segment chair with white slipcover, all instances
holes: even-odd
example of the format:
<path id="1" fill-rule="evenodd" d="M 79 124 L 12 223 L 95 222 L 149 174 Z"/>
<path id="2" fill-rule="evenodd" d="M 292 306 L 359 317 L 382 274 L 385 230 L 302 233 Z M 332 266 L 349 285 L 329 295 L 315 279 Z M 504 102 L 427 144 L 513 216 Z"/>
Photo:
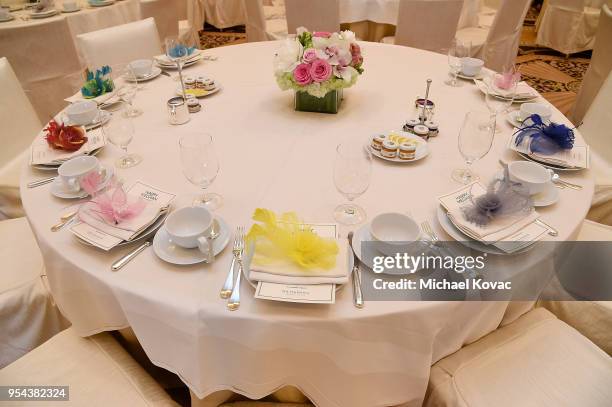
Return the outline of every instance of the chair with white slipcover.
<path id="1" fill-rule="evenodd" d="M 95 69 L 105 65 L 111 66 L 128 63 L 133 60 L 151 58 L 162 53 L 162 46 L 154 18 L 150 17 L 145 19 L 92 32 L 77 35 L 77 44 L 84 58 L 88 68 Z"/>
<path id="2" fill-rule="evenodd" d="M 538 27 L 536 43 L 540 46 L 547 47 L 555 50 L 567 55 L 587 50 L 593 49 L 600 13 L 600 8 L 590 7 L 587 6 L 587 0 L 549 0 L 545 8 Z"/>
<path id="3" fill-rule="evenodd" d="M 484 27 L 470 27 L 457 30 L 456 37 L 463 42 L 471 44 L 471 56 L 485 60 L 485 66 L 496 71 L 501 71 L 505 68 L 514 64 L 518 51 L 520 37 L 524 20 L 532 0 L 504 0 L 501 4 L 497 12 L 490 28 Z"/>
<path id="4" fill-rule="evenodd" d="M 246 26 L 247 42 L 254 42 L 284 39 L 287 35 L 287 24 L 284 18 L 265 19 L 265 14 L 264 7 L 261 0 L 243 0 L 243 4 L 247 19 Z"/>
<path id="5" fill-rule="evenodd" d="M 285 0 L 285 8 L 288 31 L 289 34 L 295 34 L 298 27 L 304 27 L 312 32 L 316 31 L 333 32 L 339 31 L 340 27 L 339 0 L 311 0 L 307 1 L 299 0 Z"/>
<path id="6" fill-rule="evenodd" d="M 179 33 L 179 4 L 182 0 L 178 1 L 174 0 L 140 0 L 140 3 L 142 18 L 145 19 L 150 17 L 154 19 L 159 35 L 160 40 L 163 44 L 164 39 L 168 37 L 177 37 Z"/>
<path id="7" fill-rule="evenodd" d="M 88 406 L 173 407 L 179 407 L 161 387 L 119 344 L 108 332 L 100 333 L 87 338 L 80 337 L 70 328 L 64 331 L 10 365 L 0 370 L 0 385 L 25 386 L 43 385 L 50 386 L 69 386 L 69 401 L 52 401 L 53 406 Z"/>
<path id="8" fill-rule="evenodd" d="M 571 120 L 576 125 L 580 124 L 603 83 L 606 79 L 612 69 L 612 29 L 612 5 L 603 5 L 601 13 L 593 51 L 589 67 L 583 78 L 582 84 L 577 96 L 575 104 L 571 114 Z"/>
<path id="9" fill-rule="evenodd" d="M 400 0 L 395 37 L 384 37 L 380 42 L 412 47 L 436 52 L 440 52 L 449 47 L 455 35 L 463 4 L 463 0 Z"/>
<path id="10" fill-rule="evenodd" d="M 0 142 L 2 146 L 0 150 L 0 219 L 24 216 L 19 194 L 19 176 L 22 168 L 27 160 L 30 145 L 42 127 L 37 115 L 27 96 L 24 92 L 16 75 L 6 57 L 1 57 L 0 62 L 0 107 L 0 120 L 3 124 L 3 128 L 0 134 Z"/>
<path id="11" fill-rule="evenodd" d="M 432 367 L 424 407 L 449 407 L 453 406 L 470 407 L 511 407 L 520 406 L 557 407 L 561 404 L 569 406 L 607 406 L 612 398 L 612 358 L 576 330 L 560 320 L 544 308 L 538 308 L 525 314 L 509 325 L 504 326 L 435 363 Z"/>

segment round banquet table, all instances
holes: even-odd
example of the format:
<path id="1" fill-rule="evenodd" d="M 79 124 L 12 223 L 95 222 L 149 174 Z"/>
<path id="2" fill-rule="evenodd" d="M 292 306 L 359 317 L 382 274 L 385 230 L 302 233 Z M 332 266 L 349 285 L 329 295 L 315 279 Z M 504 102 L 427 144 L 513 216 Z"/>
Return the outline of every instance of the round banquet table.
<path id="1" fill-rule="evenodd" d="M 225 388 L 258 399 L 286 385 L 296 386 L 318 406 L 363 406 L 420 405 L 426 390 L 430 365 L 527 311 L 533 303 L 485 302 L 369 301 L 363 309 L 354 308 L 350 286 L 339 291 L 334 305 L 294 304 L 253 299 L 253 288 L 242 283 L 240 310 L 231 313 L 219 296 L 232 254 L 227 247 L 212 265 L 175 266 L 162 262 L 149 248 L 118 272 L 111 272 L 110 265 L 130 249 L 123 248 L 107 253 L 79 244 L 67 229 L 55 234 L 49 229 L 72 202 L 51 197 L 48 185 L 28 190 L 24 184 L 44 175 L 27 168 L 22 176 L 22 196 L 25 209 L 44 256 L 49 283 L 56 302 L 77 332 L 84 336 L 131 326 L 152 362 L 178 374 L 199 398 Z M 191 132 L 211 132 L 222 167 L 210 190 L 224 195 L 224 205 L 215 212 L 232 226 L 249 225 L 255 207 L 297 212 L 307 222 L 331 222 L 334 207 L 345 200 L 334 188 L 332 172 L 336 144 L 345 139 L 361 142 L 365 136 L 399 127 L 411 113 L 414 98 L 423 91 L 426 78 L 432 78 L 431 97 L 434 101 L 441 134 L 428 143 L 432 153 L 426 159 L 402 167 L 375 160 L 370 189 L 356 201 L 367 211 L 369 218 L 384 211 L 410 212 L 419 221 L 429 219 L 439 236 L 447 237 L 436 220 L 437 197 L 459 187 L 450 179 L 451 170 L 465 165 L 457 149 L 457 135 L 466 111 L 485 108 L 483 95 L 469 82 L 456 89 L 443 84 L 448 72 L 446 56 L 410 48 L 362 42 L 366 70 L 354 87 L 344 91 L 344 103 L 337 115 L 294 112 L 292 93 L 278 90 L 271 68 L 277 42 L 242 44 L 213 50 L 219 60 L 197 64 L 187 69 L 188 75 L 209 75 L 224 87 L 221 92 L 202 100 L 204 109 L 183 126 L 168 125 L 165 101 L 173 95 L 178 83 L 163 75 L 146 84 L 134 101 L 146 113 L 135 119 L 136 135 L 129 149 L 142 155 L 145 161 L 133 168 L 117 172 L 127 185 L 138 180 L 177 195 L 175 206 L 188 205 L 198 191 L 181 174 L 178 146 L 179 136 Z M 560 189 L 561 199 L 556 205 L 538 209 L 543 219 L 559 230 L 558 240 L 571 240 L 588 211 L 594 186 L 588 171 L 566 174 L 569 181 L 583 185 L 583 191 Z M 506 147 L 512 128 L 501 119 L 502 133 L 496 135 L 491 152 L 473 167 L 484 179 L 498 170 L 497 158 L 516 159 Z M 121 151 L 109 144 L 98 157 L 111 166 Z M 510 270 L 521 268 L 515 256 L 495 256 L 497 264 Z M 553 120 L 569 123 L 554 107 Z"/>

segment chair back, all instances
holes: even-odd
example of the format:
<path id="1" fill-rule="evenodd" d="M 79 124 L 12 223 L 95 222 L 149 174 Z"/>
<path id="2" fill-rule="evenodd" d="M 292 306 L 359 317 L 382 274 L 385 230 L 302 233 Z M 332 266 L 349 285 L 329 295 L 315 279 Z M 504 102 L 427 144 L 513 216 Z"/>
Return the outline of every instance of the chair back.
<path id="1" fill-rule="evenodd" d="M 243 5 L 246 15 L 246 27 L 247 41 L 252 42 L 267 41 L 269 39 L 266 33 L 266 24 L 262 0 L 243 0 Z"/>
<path id="2" fill-rule="evenodd" d="M 457 29 L 460 29 L 470 27 L 478 27 L 479 23 L 479 13 L 481 9 L 482 5 L 482 0 L 464 0 L 463 3 L 458 24 Z"/>
<path id="3" fill-rule="evenodd" d="M 548 7 L 554 7 L 561 8 L 566 10 L 573 11 L 582 12 L 585 6 L 586 0 L 549 0 Z"/>
<path id="4" fill-rule="evenodd" d="M 485 66 L 496 71 L 500 71 L 514 64 L 518 52 L 519 42 L 524 20 L 532 0 L 504 0 L 496 14 L 486 40 L 484 54 Z"/>
<path id="5" fill-rule="evenodd" d="M 105 65 L 111 66 L 128 63 L 136 59 L 149 58 L 162 53 L 162 46 L 154 18 L 150 17 L 143 20 L 133 22 L 104 29 L 83 34 L 77 35 L 77 44 L 88 68 L 95 69 Z"/>
<path id="6" fill-rule="evenodd" d="M 321 31 L 334 32 L 339 31 L 340 27 L 339 6 L 339 0 L 285 0 L 285 6 L 288 31 L 289 34 L 295 34 L 298 27 L 304 27 L 311 31 Z"/>
<path id="7" fill-rule="evenodd" d="M 140 0 L 141 13 L 143 19 L 151 17 L 154 19 L 159 35 L 160 40 L 162 44 L 166 37 L 176 37 L 179 33 L 178 28 L 180 17 L 179 17 L 181 5 L 182 3 L 184 7 L 184 1 L 170 0 Z"/>
<path id="8" fill-rule="evenodd" d="M 593 50 L 590 65 L 583 79 L 582 85 L 578 93 L 573 111 L 571 115 L 572 122 L 576 125 L 579 125 L 600 88 L 612 69 L 612 11 L 610 6 L 604 5 L 601 12 Z"/>
<path id="9" fill-rule="evenodd" d="M 612 134 L 609 127 L 612 123 L 612 72 L 610 72 L 606 80 L 602 85 L 587 112 L 584 118 L 583 123 L 579 128 L 580 132 L 593 151 L 607 162 L 608 166 L 612 171 Z"/>
<path id="10" fill-rule="evenodd" d="M 455 35 L 463 3 L 463 0 L 400 0 L 395 40 L 395 44 L 437 52 L 443 52 L 442 50 L 449 47 Z"/>
<path id="11" fill-rule="evenodd" d="M 0 94 L 0 123 L 2 123 L 2 131 L 0 131 L 0 142 L 2 146 L 0 149 L 0 171 L 6 165 L 28 148 L 42 127 L 41 123 L 31 103 L 23 90 L 17 77 L 6 57 L 0 57 Z"/>

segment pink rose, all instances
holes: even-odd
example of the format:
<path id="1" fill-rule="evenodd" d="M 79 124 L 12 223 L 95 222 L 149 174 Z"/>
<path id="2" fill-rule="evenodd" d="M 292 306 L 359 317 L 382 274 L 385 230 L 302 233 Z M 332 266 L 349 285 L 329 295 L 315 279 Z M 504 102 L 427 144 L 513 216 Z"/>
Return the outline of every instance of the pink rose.
<path id="1" fill-rule="evenodd" d="M 300 85 L 307 85 L 312 82 L 312 78 L 310 72 L 311 68 L 311 64 L 302 63 L 297 66 L 293 72 L 293 76 L 296 82 Z"/>
<path id="2" fill-rule="evenodd" d="M 331 37 L 331 33 L 330 32 L 316 31 L 317 32 L 313 32 L 312 36 L 314 37 L 329 38 Z"/>
<path id="3" fill-rule="evenodd" d="M 309 48 L 305 50 L 303 56 L 303 62 L 309 64 L 313 62 L 317 59 L 317 57 L 316 50 L 313 48 Z"/>
<path id="4" fill-rule="evenodd" d="M 323 82 L 327 80 L 331 77 L 332 71 L 332 66 L 326 61 L 321 59 L 317 59 L 311 64 L 310 71 L 310 75 L 315 82 Z"/>
<path id="5" fill-rule="evenodd" d="M 350 45 L 350 49 L 352 57 L 352 62 L 353 66 L 357 66 L 363 62 L 363 58 L 361 54 L 361 50 L 359 45 L 356 43 L 351 43 Z"/>

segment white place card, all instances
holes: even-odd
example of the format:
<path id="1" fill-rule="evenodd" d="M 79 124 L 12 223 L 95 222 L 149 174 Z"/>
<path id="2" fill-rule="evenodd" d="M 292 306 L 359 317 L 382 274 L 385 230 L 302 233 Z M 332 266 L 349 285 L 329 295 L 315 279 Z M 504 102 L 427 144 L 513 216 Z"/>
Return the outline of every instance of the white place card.
<path id="1" fill-rule="evenodd" d="M 335 284 L 303 285 L 293 285 L 264 282 L 259 282 L 256 289 L 255 298 L 261 299 L 290 302 L 303 303 L 333 304 L 335 301 Z"/>
<path id="2" fill-rule="evenodd" d="M 67 160 L 81 155 L 88 154 L 97 149 L 103 147 L 106 143 L 105 137 L 99 129 L 87 132 L 87 142 L 78 150 L 73 152 L 51 148 L 44 137 L 44 131 L 39 135 L 32 145 L 31 150 L 30 165 L 47 164 L 57 164 Z"/>
<path id="3" fill-rule="evenodd" d="M 547 228 L 535 222 L 533 222 L 517 232 L 495 243 L 494 246 L 507 253 L 514 253 L 527 247 L 542 239 L 548 231 Z"/>
<path id="4" fill-rule="evenodd" d="M 300 303 L 307 303 L 330 304 L 335 303 L 335 284 L 319 284 L 307 285 L 285 284 L 266 282 L 258 282 L 255 294 L 255 298 L 269 300 Z M 338 225 L 334 224 L 316 224 L 305 224 L 306 227 L 310 227 L 312 231 L 321 237 L 328 238 L 337 238 L 338 234 Z"/>
<path id="5" fill-rule="evenodd" d="M 159 209 L 150 211 L 147 215 L 146 210 L 139 216 L 143 219 L 136 219 L 131 222 L 131 226 L 138 232 L 131 232 L 122 228 L 111 232 L 112 226 L 100 221 L 100 229 L 94 226 L 84 222 L 78 223 L 70 229 L 76 236 L 95 246 L 107 251 L 113 248 L 122 242 L 131 239 L 121 238 L 115 235 L 125 236 L 126 232 L 133 238 L 150 226 L 156 221 L 159 215 Z M 138 196 L 147 201 L 156 208 L 160 208 L 170 204 L 176 195 L 168 193 L 141 182 L 137 182 L 127 190 L 128 196 Z M 107 229 L 106 231 L 100 230 L 102 228 Z"/>

